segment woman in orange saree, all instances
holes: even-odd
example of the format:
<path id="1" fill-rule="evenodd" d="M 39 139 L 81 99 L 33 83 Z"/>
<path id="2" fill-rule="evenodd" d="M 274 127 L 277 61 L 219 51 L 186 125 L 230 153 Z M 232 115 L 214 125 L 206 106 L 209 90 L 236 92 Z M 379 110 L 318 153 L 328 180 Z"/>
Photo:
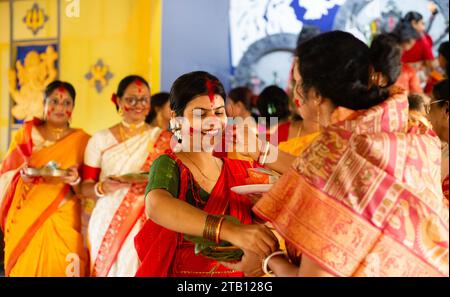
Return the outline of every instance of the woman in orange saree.
<path id="1" fill-rule="evenodd" d="M 151 127 L 145 123 L 145 119 L 150 109 L 150 87 L 147 81 L 139 76 L 131 75 L 122 79 L 118 86 L 117 95 L 113 96 L 117 108 L 122 117 L 122 122 L 94 134 L 87 145 L 85 156 L 85 169 L 82 189 L 85 196 L 94 201 L 88 225 L 88 242 L 91 258 L 91 276 L 100 277 L 127 277 L 134 276 L 139 266 L 139 260 L 134 247 L 134 238 L 144 224 L 144 192 L 146 184 L 146 174 L 142 180 L 141 175 L 148 173 L 151 164 L 162 153 L 169 148 L 171 133 L 158 127 Z"/>
<path id="2" fill-rule="evenodd" d="M 225 241 L 244 251 L 242 261 L 249 262 L 269 254 L 276 249 L 276 238 L 270 230 L 262 225 L 252 224 L 251 203 L 246 197 L 232 192 L 231 187 L 245 184 L 246 169 L 252 166 L 250 162 L 240 160 L 220 159 L 213 156 L 212 150 L 217 140 L 221 138 L 226 125 L 225 103 L 224 105 L 225 92 L 222 85 L 217 78 L 205 72 L 198 71 L 183 75 L 175 81 L 171 91 L 172 127 L 179 143 L 173 149 L 178 152 L 160 156 L 151 167 L 146 197 L 146 213 L 149 219 L 134 241 L 142 265 L 135 276 L 212 277 L 243 276 L 243 273 L 226 268 L 217 258 L 208 258 L 203 254 L 196 255 L 194 243 L 188 240 L 187 235 L 203 238 L 217 243 Z M 261 264 L 248 266 L 244 273 L 248 275 L 261 275 Z M 225 220 L 224 215 L 232 215 L 238 222 Z"/>
<path id="3" fill-rule="evenodd" d="M 405 91 L 390 87 L 398 77 L 400 54 L 398 48 L 374 40 L 370 49 L 363 43 L 349 33 L 335 31 L 320 35 L 301 45 L 296 51 L 300 62 L 297 89 L 305 105 L 315 106 L 320 118 L 321 134 L 303 153 L 266 195 L 252 208 L 258 216 L 272 223 L 288 244 L 288 256 L 280 252 L 267 257 L 264 262 L 266 271 L 270 270 L 277 276 L 449 276 L 448 249 L 448 205 L 444 203 L 440 186 L 440 150 L 439 139 L 428 127 L 421 125 L 411 127 L 408 123 L 408 103 Z M 297 251 L 301 251 L 302 258 L 288 257 Z"/>
<path id="4" fill-rule="evenodd" d="M 75 91 L 70 84 L 56 81 L 47 86 L 46 92 L 44 121 L 37 120 L 26 122 L 16 134 L 9 151 L 3 162 L 0 174 L 1 225 L 5 235 L 5 275 L 13 276 L 85 276 L 88 268 L 88 257 L 80 230 L 80 200 L 75 194 L 80 180 L 77 168 L 82 164 L 84 149 L 90 136 L 80 129 L 71 129 L 68 124 L 74 105 Z M 28 177 L 21 169 L 28 167 L 39 168 L 46 165 L 51 161 L 56 162 L 60 168 L 69 170 L 69 175 L 58 181 L 52 181 Z"/>

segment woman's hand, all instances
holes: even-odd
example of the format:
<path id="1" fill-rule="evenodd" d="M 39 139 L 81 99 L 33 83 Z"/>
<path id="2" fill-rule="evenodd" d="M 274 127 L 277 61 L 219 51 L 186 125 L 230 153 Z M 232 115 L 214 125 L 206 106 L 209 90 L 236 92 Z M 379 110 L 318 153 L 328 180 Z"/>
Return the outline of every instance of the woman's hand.
<path id="1" fill-rule="evenodd" d="M 245 251 L 252 252 L 262 257 L 266 257 L 278 249 L 278 241 L 276 237 L 266 226 L 257 224 L 249 225 L 240 224 L 238 225 L 228 221 L 224 221 L 221 231 L 220 238 L 229 242 Z"/>
<path id="2" fill-rule="evenodd" d="M 32 177 L 28 176 L 25 172 L 25 169 L 28 168 L 28 165 L 25 165 L 20 171 L 21 179 L 25 182 L 23 183 L 29 184 L 37 182 L 39 179 L 39 177 Z"/>
<path id="3" fill-rule="evenodd" d="M 107 194 L 115 192 L 124 188 L 126 188 L 130 186 L 130 184 L 121 182 L 107 178 L 106 180 L 102 182 L 102 187 L 105 194 Z"/>
<path id="4" fill-rule="evenodd" d="M 244 250 L 244 254 L 240 262 L 219 262 L 224 266 L 230 269 L 243 272 L 246 277 L 256 277 L 261 276 L 265 273 L 262 270 L 262 263 L 264 258 L 261 258 L 258 254 L 248 251 Z"/>
<path id="5" fill-rule="evenodd" d="M 80 176 L 79 177 L 78 167 L 80 167 L 76 165 L 67 169 L 67 175 L 63 178 L 63 182 L 67 184 L 72 184 L 76 182 Z"/>

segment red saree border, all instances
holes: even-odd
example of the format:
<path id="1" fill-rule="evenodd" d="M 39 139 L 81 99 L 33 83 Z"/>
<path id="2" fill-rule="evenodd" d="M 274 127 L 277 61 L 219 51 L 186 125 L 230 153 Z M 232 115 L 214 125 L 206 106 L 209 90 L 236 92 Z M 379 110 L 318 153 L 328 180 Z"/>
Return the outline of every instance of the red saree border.
<path id="1" fill-rule="evenodd" d="M 19 168 L 31 155 L 33 146 L 32 137 L 32 128 L 37 125 L 41 123 L 41 121 L 37 119 L 33 119 L 33 120 L 25 122 L 22 127 L 23 130 L 22 139 L 20 139 L 20 143 L 17 143 L 15 148 L 10 152 L 8 154 L 4 160 L 3 160 L 1 169 L 0 174 L 2 174 L 8 171 Z"/>
<path id="2" fill-rule="evenodd" d="M 0 226 L 2 231 L 4 232 L 5 230 L 7 215 L 11 206 L 17 186 L 18 183 L 21 177 L 19 171 L 17 171 L 8 187 L 8 189 L 3 200 L 1 205 L 0 206 Z"/>

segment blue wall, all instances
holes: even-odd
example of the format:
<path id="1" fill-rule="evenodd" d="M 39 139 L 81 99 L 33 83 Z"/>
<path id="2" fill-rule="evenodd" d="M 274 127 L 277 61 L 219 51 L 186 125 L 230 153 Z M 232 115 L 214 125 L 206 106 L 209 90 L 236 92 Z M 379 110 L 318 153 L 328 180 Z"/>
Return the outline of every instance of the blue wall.
<path id="1" fill-rule="evenodd" d="M 217 76 L 224 85 L 228 92 L 230 84 L 229 79 L 231 68 L 229 29 L 229 0 L 163 0 L 163 4 L 162 17 L 163 21 L 162 25 L 161 80 L 161 90 L 169 91 L 172 84 L 176 78 L 185 73 L 197 70 L 205 70 Z"/>

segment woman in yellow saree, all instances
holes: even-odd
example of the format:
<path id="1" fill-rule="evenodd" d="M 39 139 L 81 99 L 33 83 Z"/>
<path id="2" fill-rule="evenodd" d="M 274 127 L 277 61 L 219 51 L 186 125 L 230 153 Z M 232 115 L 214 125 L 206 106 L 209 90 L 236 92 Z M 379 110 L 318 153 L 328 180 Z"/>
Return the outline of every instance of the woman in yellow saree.
<path id="1" fill-rule="evenodd" d="M 47 87 L 46 92 L 44 121 L 36 120 L 26 122 L 16 134 L 0 171 L 0 197 L 1 207 L 0 217 L 5 243 L 5 276 L 86 276 L 88 262 L 87 251 L 84 246 L 80 228 L 80 202 L 75 193 L 80 181 L 78 166 L 82 164 L 84 151 L 89 137 L 83 130 L 69 128 L 69 123 L 74 105 L 75 91 L 69 83 L 55 81 Z M 68 169 L 68 175 L 58 181 L 39 178 L 33 178 L 24 173 L 24 168 L 38 168 L 46 166 L 50 161 L 55 161 L 60 169 Z"/>
<path id="2" fill-rule="evenodd" d="M 268 193 L 260 199 L 253 209 L 258 216 L 270 222 L 289 244 L 287 256 L 282 252 L 273 253 L 263 261 L 264 270 L 279 276 L 449 276 L 449 210 L 443 199 L 440 184 L 440 143 L 434 132 L 424 125 L 411 126 L 408 120 L 408 101 L 405 91 L 392 87 L 399 73 L 400 53 L 394 42 L 385 36 L 377 37 L 370 48 L 349 33 L 333 31 L 314 38 L 297 47 L 297 56 L 300 62 L 296 89 L 305 105 L 315 108 L 320 118 L 321 133 L 292 165 L 286 168 L 284 174 Z M 229 267 L 243 270 L 239 263 Z M 301 251 L 301 259 L 291 256 Z"/>

